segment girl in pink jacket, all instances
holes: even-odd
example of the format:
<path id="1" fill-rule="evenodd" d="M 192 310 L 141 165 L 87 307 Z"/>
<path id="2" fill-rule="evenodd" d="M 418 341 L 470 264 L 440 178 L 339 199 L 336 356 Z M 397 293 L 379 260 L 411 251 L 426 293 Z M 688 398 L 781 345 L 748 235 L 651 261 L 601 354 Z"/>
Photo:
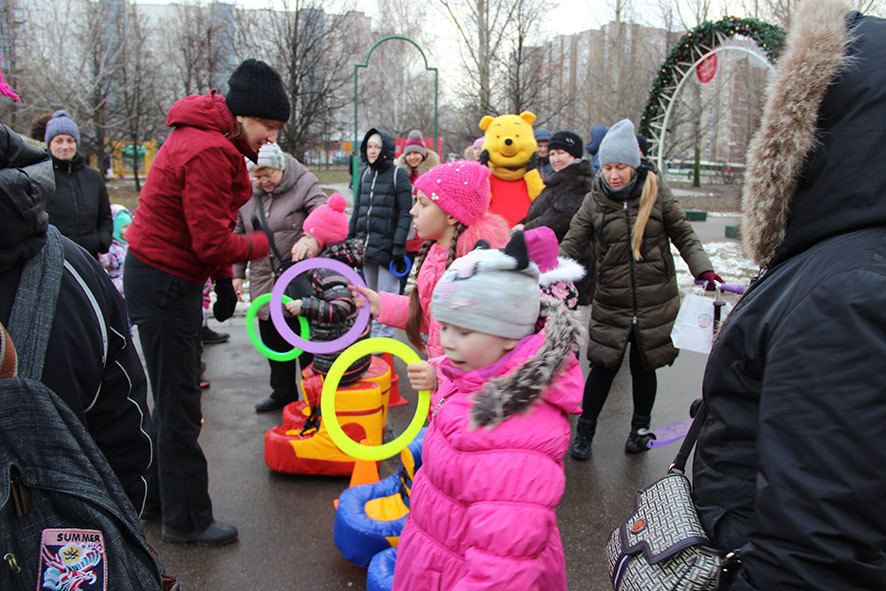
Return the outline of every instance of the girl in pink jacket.
<path id="1" fill-rule="evenodd" d="M 564 556 L 555 511 L 565 487 L 563 460 L 571 439 L 568 414 L 580 414 L 582 374 L 574 352 L 579 346 L 581 327 L 577 316 L 561 301 L 539 295 L 539 268 L 556 267 L 557 243 L 553 233 L 516 232 L 505 250 L 476 250 L 452 263 L 433 290 L 432 314 L 440 326 L 440 344 L 446 358 L 407 366 L 413 388 L 435 390 L 431 404 L 433 419 L 424 438 L 421 469 L 416 473 L 411 498 L 411 510 L 398 544 L 393 591 L 459 591 L 474 590 L 565 591 L 567 587 Z M 544 328 L 535 333 L 538 316 L 544 318 Z M 554 264 L 541 264 L 540 257 Z"/>
<path id="2" fill-rule="evenodd" d="M 371 312 L 377 322 L 405 330 L 412 344 L 421 351 L 426 347 L 429 357 L 441 356 L 439 325 L 430 318 L 428 306 L 432 292 L 438 280 L 454 259 L 471 251 L 479 240 L 484 240 L 493 248 L 504 246 L 510 237 L 509 229 L 504 219 L 499 216 L 487 213 L 490 198 L 489 185 L 489 169 L 476 162 L 456 161 L 439 165 L 418 178 L 415 183 L 416 202 L 410 211 L 417 233 L 426 238 L 416 258 L 416 285 L 409 296 L 373 291 L 363 287 L 356 288 L 369 299 Z M 362 305 L 362 298 L 355 297 L 358 306 Z"/>

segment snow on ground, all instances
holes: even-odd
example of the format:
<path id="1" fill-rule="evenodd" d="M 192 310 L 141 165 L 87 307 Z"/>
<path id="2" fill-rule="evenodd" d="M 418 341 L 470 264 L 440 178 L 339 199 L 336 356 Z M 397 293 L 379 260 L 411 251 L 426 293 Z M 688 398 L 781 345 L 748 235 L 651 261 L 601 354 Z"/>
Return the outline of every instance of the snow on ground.
<path id="1" fill-rule="evenodd" d="M 739 241 L 723 241 L 721 242 L 708 242 L 704 244 L 705 251 L 709 257 L 716 273 L 720 275 L 727 284 L 737 285 L 747 288 L 751 279 L 758 274 L 758 267 L 744 255 Z M 694 279 L 690 273 L 688 267 L 681 257 L 675 246 L 671 243 L 671 248 L 675 261 L 678 283 L 681 293 L 686 293 L 695 288 Z"/>

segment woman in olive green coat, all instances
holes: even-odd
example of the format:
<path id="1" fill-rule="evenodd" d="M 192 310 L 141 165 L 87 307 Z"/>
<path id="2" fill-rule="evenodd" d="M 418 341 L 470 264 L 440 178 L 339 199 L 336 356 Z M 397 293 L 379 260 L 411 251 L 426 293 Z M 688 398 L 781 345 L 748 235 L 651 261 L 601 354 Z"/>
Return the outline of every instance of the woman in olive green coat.
<path id="1" fill-rule="evenodd" d="M 633 125 L 629 120 L 622 120 L 609 130 L 599 150 L 602 173 L 596 176 L 561 245 L 561 254 L 575 259 L 583 253 L 589 240 L 597 239 L 597 278 L 589 330 L 588 357 L 592 364 L 584 389 L 583 413 L 579 420 L 571 454 L 577 459 L 587 459 L 599 415 L 630 342 L 629 360 L 632 377 L 634 410 L 625 450 L 629 453 L 645 452 L 657 384 L 655 370 L 674 361 L 678 353 L 669 337 L 680 303 L 670 242 L 675 244 L 695 277 L 707 280 L 712 289 L 714 280 L 723 281 L 716 274 L 697 236 L 670 190 L 648 165 L 642 165 Z"/>

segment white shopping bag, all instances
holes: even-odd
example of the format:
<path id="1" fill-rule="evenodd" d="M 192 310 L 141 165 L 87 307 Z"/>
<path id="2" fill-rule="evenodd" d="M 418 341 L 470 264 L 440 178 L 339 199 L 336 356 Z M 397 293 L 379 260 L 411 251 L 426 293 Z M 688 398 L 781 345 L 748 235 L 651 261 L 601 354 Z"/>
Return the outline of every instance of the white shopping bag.
<path id="1" fill-rule="evenodd" d="M 700 295 L 690 293 L 685 295 L 670 335 L 672 342 L 677 349 L 684 349 L 706 354 L 710 352 L 712 344 L 714 317 L 714 300 Z"/>

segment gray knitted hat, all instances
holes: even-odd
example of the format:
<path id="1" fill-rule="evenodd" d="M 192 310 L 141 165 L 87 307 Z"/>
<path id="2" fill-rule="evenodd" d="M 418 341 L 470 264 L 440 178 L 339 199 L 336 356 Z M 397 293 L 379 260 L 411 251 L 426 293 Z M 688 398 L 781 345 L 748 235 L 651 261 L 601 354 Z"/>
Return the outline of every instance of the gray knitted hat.
<path id="1" fill-rule="evenodd" d="M 516 232 L 504 250 L 477 249 L 454 261 L 435 286 L 432 297 L 431 312 L 435 320 L 474 331 L 514 339 L 521 339 L 533 333 L 540 310 L 539 267 L 530 260 L 523 232 Z"/>
<path id="2" fill-rule="evenodd" d="M 623 119 L 610 128 L 601 142 L 598 154 L 600 165 L 611 163 L 622 163 L 636 169 L 640 166 L 640 151 L 633 124 L 629 119 Z"/>
<path id="3" fill-rule="evenodd" d="M 534 130 L 534 136 L 537 141 L 550 141 L 552 137 L 552 133 L 548 130 L 543 128 L 538 128 Z"/>
<path id="4" fill-rule="evenodd" d="M 68 112 L 64 110 L 59 110 L 54 113 L 52 118 L 46 124 L 46 129 L 44 137 L 44 143 L 48 146 L 53 138 L 57 135 L 64 134 L 72 136 L 79 148 L 80 144 L 80 137 L 78 128 Z"/>

